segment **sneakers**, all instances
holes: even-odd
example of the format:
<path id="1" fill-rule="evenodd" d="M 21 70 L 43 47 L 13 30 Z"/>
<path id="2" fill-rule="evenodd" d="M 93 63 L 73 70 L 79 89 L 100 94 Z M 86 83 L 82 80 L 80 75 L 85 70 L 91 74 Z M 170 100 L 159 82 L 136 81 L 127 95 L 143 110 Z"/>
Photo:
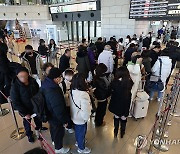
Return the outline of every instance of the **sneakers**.
<path id="1" fill-rule="evenodd" d="M 78 147 L 78 144 L 76 140 L 75 146 Z M 87 139 L 85 139 L 85 145 L 87 143 Z"/>
<path id="2" fill-rule="evenodd" d="M 86 147 L 85 148 L 84 150 L 78 149 L 77 152 L 80 153 L 89 154 L 91 151 L 92 150 Z"/>
<path id="3" fill-rule="evenodd" d="M 28 140 L 30 143 L 34 143 L 35 141 L 34 137 L 32 136 L 28 136 Z"/>
<path id="4" fill-rule="evenodd" d="M 66 132 L 67 130 L 69 134 L 70 134 L 74 133 L 74 129 L 71 129 L 65 128 Z"/>
<path id="5" fill-rule="evenodd" d="M 153 98 L 149 98 L 150 101 L 153 101 Z"/>
<path id="6" fill-rule="evenodd" d="M 158 98 L 157 101 L 160 102 L 161 102 L 161 98 Z"/>
<path id="7" fill-rule="evenodd" d="M 74 133 L 74 129 L 69 129 L 67 130 L 69 134 L 73 134 Z"/>
<path id="8" fill-rule="evenodd" d="M 55 148 L 55 153 L 58 154 L 65 154 L 69 152 L 70 150 L 70 148 L 63 148 L 65 147 L 61 148 L 60 150 L 56 150 Z"/>

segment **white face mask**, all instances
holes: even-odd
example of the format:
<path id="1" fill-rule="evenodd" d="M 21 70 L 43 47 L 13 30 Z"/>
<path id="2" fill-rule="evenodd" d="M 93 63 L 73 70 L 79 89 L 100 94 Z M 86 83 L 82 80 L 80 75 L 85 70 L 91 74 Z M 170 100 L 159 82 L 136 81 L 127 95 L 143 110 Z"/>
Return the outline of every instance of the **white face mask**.
<path id="1" fill-rule="evenodd" d="M 65 76 L 65 79 L 70 82 L 72 80 L 72 76 L 67 76 L 69 75 Z"/>

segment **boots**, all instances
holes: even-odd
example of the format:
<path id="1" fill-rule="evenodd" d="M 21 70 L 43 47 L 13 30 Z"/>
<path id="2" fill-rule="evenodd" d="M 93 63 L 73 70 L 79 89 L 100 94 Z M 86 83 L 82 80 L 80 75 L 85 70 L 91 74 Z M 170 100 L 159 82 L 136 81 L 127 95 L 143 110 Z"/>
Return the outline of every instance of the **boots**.
<path id="1" fill-rule="evenodd" d="M 119 122 L 120 119 L 114 117 L 114 138 L 117 138 L 117 136 L 119 128 L 119 124 L 120 120 Z"/>
<path id="2" fill-rule="evenodd" d="M 127 120 L 128 119 L 124 120 L 120 119 L 121 123 L 121 137 L 122 139 L 125 134 L 125 132 Z"/>

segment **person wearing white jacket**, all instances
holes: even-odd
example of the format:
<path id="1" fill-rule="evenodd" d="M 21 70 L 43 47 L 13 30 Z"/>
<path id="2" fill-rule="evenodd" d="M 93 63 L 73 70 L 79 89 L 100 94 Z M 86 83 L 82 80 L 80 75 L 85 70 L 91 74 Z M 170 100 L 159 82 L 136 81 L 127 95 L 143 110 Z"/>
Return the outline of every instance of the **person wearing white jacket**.
<path id="1" fill-rule="evenodd" d="M 133 60 L 129 62 L 128 63 L 127 68 L 128 68 L 131 78 L 132 79 L 134 84 L 133 85 L 131 92 L 132 94 L 131 99 L 130 112 L 131 114 L 132 108 L 132 107 L 134 100 L 136 97 L 136 95 L 140 85 L 139 86 L 142 77 L 141 70 L 142 58 L 140 58 L 140 54 L 139 56 L 137 52 L 135 52 L 134 54 L 133 52 L 131 59 Z"/>
<path id="2" fill-rule="evenodd" d="M 90 103 L 91 102 L 90 99 L 89 95 L 87 91 L 88 87 L 82 74 L 76 73 L 78 74 L 75 74 L 72 80 L 71 89 L 70 100 L 71 118 L 74 123 L 75 130 L 76 144 L 78 147 L 78 153 L 90 153 L 91 151 L 89 148 L 85 147 L 85 137 L 87 129 L 87 121 L 89 120 L 91 113 L 92 107 Z"/>
<path id="3" fill-rule="evenodd" d="M 112 52 L 110 45 L 106 45 L 104 48 L 103 52 L 99 55 L 98 62 L 98 64 L 102 63 L 106 65 L 107 67 L 108 68 L 106 73 L 109 74 L 111 74 L 113 72 L 114 66 L 114 62 Z"/>
<path id="4" fill-rule="evenodd" d="M 159 76 L 160 70 L 160 60 L 158 59 L 161 59 L 162 63 L 161 76 L 161 80 L 164 84 L 164 90 L 161 91 L 158 91 L 158 102 L 160 102 L 162 98 L 163 94 L 163 93 L 165 89 L 166 83 L 166 81 L 171 72 L 172 65 L 172 61 L 168 55 L 170 54 L 165 50 L 164 49 L 156 62 L 152 68 L 152 75 L 157 76 Z M 153 100 L 154 94 L 155 91 L 151 91 L 150 94 L 150 100 Z"/>

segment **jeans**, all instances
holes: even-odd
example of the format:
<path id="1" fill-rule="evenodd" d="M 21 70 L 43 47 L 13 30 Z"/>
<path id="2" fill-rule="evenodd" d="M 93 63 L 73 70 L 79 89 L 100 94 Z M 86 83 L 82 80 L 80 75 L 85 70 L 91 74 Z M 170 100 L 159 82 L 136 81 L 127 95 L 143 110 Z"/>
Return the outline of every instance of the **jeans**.
<path id="1" fill-rule="evenodd" d="M 23 119 L 23 123 L 26 133 L 27 136 L 32 136 L 33 135 L 33 131 L 32 133 L 30 122 L 31 124 L 31 119 L 28 119 L 28 121 L 25 119 Z M 38 119 L 40 118 L 35 117 L 33 118 L 36 126 L 36 130 L 40 130 L 38 129 L 42 128 L 42 122 Z"/>
<path id="2" fill-rule="evenodd" d="M 49 122 L 50 126 L 50 130 L 51 138 L 55 145 L 55 149 L 58 150 L 60 150 L 63 146 L 63 139 L 65 132 L 65 130 L 62 124 L 56 124 L 52 122 Z"/>
<path id="3" fill-rule="evenodd" d="M 163 95 L 163 92 L 159 91 L 156 92 L 158 92 L 158 99 L 162 99 Z M 153 98 L 154 96 L 154 94 L 156 91 L 150 91 L 150 98 Z"/>
<path id="4" fill-rule="evenodd" d="M 78 144 L 78 148 L 81 150 L 84 150 L 85 148 L 85 138 L 87 130 L 87 123 L 86 123 L 82 125 L 76 125 L 75 123 L 75 134 L 76 140 Z"/>

